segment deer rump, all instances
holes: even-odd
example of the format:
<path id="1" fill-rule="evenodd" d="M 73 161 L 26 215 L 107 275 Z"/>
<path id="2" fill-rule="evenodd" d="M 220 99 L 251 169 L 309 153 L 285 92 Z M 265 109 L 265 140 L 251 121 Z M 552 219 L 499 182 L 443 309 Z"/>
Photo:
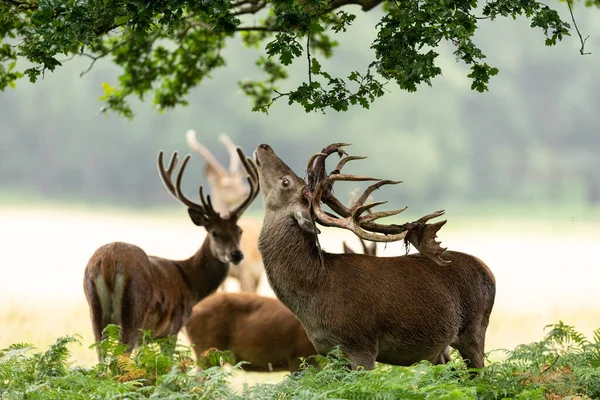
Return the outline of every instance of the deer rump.
<path id="1" fill-rule="evenodd" d="M 292 312 L 276 299 L 261 296 L 251 293 L 216 293 L 206 298 L 194 306 L 193 312 L 186 324 L 185 329 L 190 340 L 194 345 L 194 351 L 198 360 L 202 359 L 202 353 L 211 348 L 230 351 L 237 362 L 246 361 L 251 364 L 244 364 L 243 369 L 251 371 L 297 371 L 301 364 L 300 357 L 306 358 L 317 353 L 314 347 L 308 338 L 304 329 Z"/>

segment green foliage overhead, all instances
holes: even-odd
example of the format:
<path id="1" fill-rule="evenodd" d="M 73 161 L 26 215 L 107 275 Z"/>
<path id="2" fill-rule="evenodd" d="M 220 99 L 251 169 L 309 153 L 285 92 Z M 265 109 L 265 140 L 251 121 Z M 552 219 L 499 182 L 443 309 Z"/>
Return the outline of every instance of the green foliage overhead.
<path id="1" fill-rule="evenodd" d="M 241 393 L 234 392 L 227 382 L 232 372 L 223 369 L 217 364 L 196 372 L 190 357 L 189 349 L 178 347 L 173 338 L 152 343 L 147 334 L 145 341 L 130 357 L 123 355 L 117 340 L 120 333 L 117 327 L 113 326 L 104 331 L 105 339 L 99 344 L 106 360 L 92 368 L 70 367 L 67 361 L 69 343 L 76 340 L 72 337 L 63 337 L 42 354 L 29 345 L 16 344 L 0 351 L 0 399 L 144 399 L 148 398 L 181 399 L 430 399 L 594 399 L 600 397 L 600 329 L 595 332 L 593 342 L 587 339 L 573 328 L 561 322 L 552 326 L 544 339 L 538 342 L 517 347 L 514 351 L 507 351 L 506 360 L 499 362 L 491 362 L 474 377 L 457 354 L 449 364 L 435 366 L 425 361 L 410 367 L 394 367 L 380 364 L 374 371 L 349 371 L 348 362 L 339 350 L 335 350 L 326 357 L 318 357 L 320 369 L 304 365 L 302 370 L 289 376 L 279 383 L 245 386 Z"/>
<path id="2" fill-rule="evenodd" d="M 215 70 L 227 64 L 221 52 L 232 37 L 240 38 L 247 46 L 260 49 L 256 65 L 264 75 L 263 79 L 239 81 L 239 86 L 253 101 L 255 110 L 267 112 L 273 101 L 284 96 L 290 104 L 298 103 L 307 111 L 346 110 L 356 103 L 366 108 L 394 84 L 407 91 L 415 91 L 423 83 L 431 85 L 434 78 L 442 74 L 436 49 L 443 43 L 450 43 L 456 60 L 470 66 L 471 89 L 481 92 L 487 90 L 490 78 L 498 73 L 498 69 L 485 62 L 485 52 L 473 41 L 480 20 L 524 16 L 531 20 L 531 27 L 544 31 L 547 45 L 553 45 L 569 33 L 570 26 L 550 7 L 536 0 L 494 0 L 481 4 L 476 0 L 216 0 L 179 1 L 173 0 L 140 1 L 74 0 L 0 0 L 0 89 L 15 85 L 17 78 L 26 77 L 33 82 L 75 56 L 89 58 L 91 68 L 98 59 L 108 58 L 121 68 L 118 85 L 103 84 L 106 108 L 132 118 L 133 113 L 127 100 L 133 95 L 141 99 L 152 92 L 155 105 L 162 110 L 186 103 L 188 94 Z M 343 33 L 355 20 L 357 12 L 380 12 L 381 18 L 376 25 L 377 36 L 372 44 L 373 60 L 360 71 L 353 71 L 344 77 L 324 70 L 320 61 L 331 56 Z M 286 83 L 292 63 L 306 63 L 306 75 L 298 88 Z M 587 4 L 594 5 L 598 2 L 588 0 Z"/>

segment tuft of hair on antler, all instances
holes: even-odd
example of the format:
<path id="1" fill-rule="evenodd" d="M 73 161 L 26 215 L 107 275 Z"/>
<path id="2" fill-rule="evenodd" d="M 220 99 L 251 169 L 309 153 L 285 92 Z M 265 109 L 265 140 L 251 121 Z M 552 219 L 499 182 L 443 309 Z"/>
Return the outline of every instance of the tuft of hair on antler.
<path id="1" fill-rule="evenodd" d="M 436 240 L 439 229 L 444 225 L 446 221 L 428 224 L 429 220 L 444 214 L 443 210 L 427 215 L 416 221 L 400 225 L 393 224 L 387 225 L 374 222 L 378 219 L 395 215 L 404 211 L 407 207 L 395 210 L 372 212 L 373 207 L 387 203 L 386 201 L 370 202 L 365 204 L 371 193 L 385 185 L 394 185 L 402 182 L 342 173 L 342 168 L 350 161 L 363 159 L 367 157 L 351 156 L 342 148 L 350 144 L 342 143 L 333 143 L 314 154 L 309 159 L 307 170 L 308 185 L 305 189 L 304 195 L 309 202 L 310 209 L 316 221 L 325 226 L 332 226 L 350 230 L 363 239 L 378 242 L 389 242 L 403 240 L 410 242 L 422 254 L 430 258 L 439 265 L 448 265 L 449 261 L 442 258 L 446 248 L 442 248 Z M 333 184 L 337 181 L 375 181 L 348 208 L 333 195 Z M 333 171 L 327 175 L 325 168 L 326 158 L 335 153 L 339 154 L 340 159 Z M 336 215 L 322 210 L 322 203 L 327 204 Z"/>

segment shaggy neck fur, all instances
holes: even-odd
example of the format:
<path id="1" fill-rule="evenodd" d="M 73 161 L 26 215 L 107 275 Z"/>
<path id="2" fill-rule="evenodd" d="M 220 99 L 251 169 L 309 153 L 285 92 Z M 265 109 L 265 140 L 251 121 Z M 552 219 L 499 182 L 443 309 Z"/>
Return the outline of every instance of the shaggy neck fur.
<path id="1" fill-rule="evenodd" d="M 278 298 L 291 310 L 297 312 L 302 303 L 313 297 L 323 283 L 325 275 L 325 266 L 321 265 L 318 250 L 314 236 L 303 231 L 299 226 L 294 217 L 288 214 L 280 215 L 272 211 L 266 211 L 259 241 L 259 247 L 269 282 Z"/>
<path id="2" fill-rule="evenodd" d="M 221 262 L 211 251 L 210 241 L 207 237 L 201 247 L 191 258 L 177 263 L 181 273 L 189 288 L 195 300 L 199 301 L 213 292 L 218 288 L 225 279 L 229 270 L 229 264 Z"/>

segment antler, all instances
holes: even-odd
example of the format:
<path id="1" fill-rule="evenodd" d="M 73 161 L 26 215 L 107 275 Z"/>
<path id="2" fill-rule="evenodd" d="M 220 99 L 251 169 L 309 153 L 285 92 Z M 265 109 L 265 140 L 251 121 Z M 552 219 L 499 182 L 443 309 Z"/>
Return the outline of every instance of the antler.
<path id="1" fill-rule="evenodd" d="M 183 173 L 191 156 L 187 155 L 184 159 L 180 169 L 177 175 L 175 184 L 173 184 L 172 175 L 178 163 L 178 153 L 174 152 L 166 169 L 163 160 L 163 151 L 161 150 L 158 155 L 158 169 L 163 182 L 170 193 L 177 199 L 190 208 L 194 209 L 204 214 L 208 217 L 213 217 L 218 216 L 213 207 L 210 198 L 210 194 L 204 197 L 202 184 L 199 187 L 199 194 L 201 205 L 193 202 L 184 195 L 181 189 L 181 185 Z"/>
<path id="2" fill-rule="evenodd" d="M 365 157 L 349 156 L 341 147 L 349 145 L 344 143 L 335 143 L 325 147 L 322 151 L 311 156 L 307 170 L 308 178 L 308 194 L 312 210 L 317 221 L 322 225 L 339 227 L 353 231 L 356 235 L 363 239 L 379 242 L 390 242 L 404 239 L 412 244 L 422 253 L 438 264 L 445 265 L 449 263 L 440 257 L 446 249 L 441 247 L 435 240 L 437 232 L 446 221 L 428 225 L 426 221 L 444 214 L 443 209 L 425 216 L 414 222 L 398 225 L 394 224 L 386 225 L 373 222 L 381 218 L 396 215 L 404 211 L 407 207 L 389 211 L 371 212 L 367 215 L 361 215 L 378 205 L 385 204 L 387 201 L 372 202 L 364 204 L 372 192 L 385 185 L 394 185 L 402 182 L 341 173 L 342 167 L 349 161 L 367 158 Z M 333 195 L 332 186 L 335 181 L 377 181 L 366 189 L 363 193 L 350 207 L 346 207 Z M 325 171 L 325 159 L 330 155 L 337 152 L 342 157 L 333 171 L 328 176 Z M 326 212 L 322 208 L 322 202 L 326 204 L 342 218 L 336 216 Z"/>
<path id="3" fill-rule="evenodd" d="M 248 174 L 247 180 L 250 187 L 249 193 L 245 200 L 237 207 L 230 214 L 239 218 L 241 215 L 254 200 L 257 196 L 260 190 L 257 168 L 251 159 L 247 157 L 241 148 L 237 146 L 236 150 L 238 157 L 245 169 Z"/>
<path id="4" fill-rule="evenodd" d="M 186 140 L 189 146 L 200 154 L 206 161 L 211 168 L 216 172 L 218 176 L 223 176 L 227 175 L 227 171 L 207 148 L 198 141 L 196 137 L 196 132 L 191 129 L 186 132 Z"/>
<path id="5" fill-rule="evenodd" d="M 219 135 L 219 139 L 225 147 L 229 153 L 230 158 L 229 173 L 234 174 L 239 174 L 239 162 L 240 160 L 237 153 L 237 147 L 229 137 L 229 136 L 225 134 Z"/>

